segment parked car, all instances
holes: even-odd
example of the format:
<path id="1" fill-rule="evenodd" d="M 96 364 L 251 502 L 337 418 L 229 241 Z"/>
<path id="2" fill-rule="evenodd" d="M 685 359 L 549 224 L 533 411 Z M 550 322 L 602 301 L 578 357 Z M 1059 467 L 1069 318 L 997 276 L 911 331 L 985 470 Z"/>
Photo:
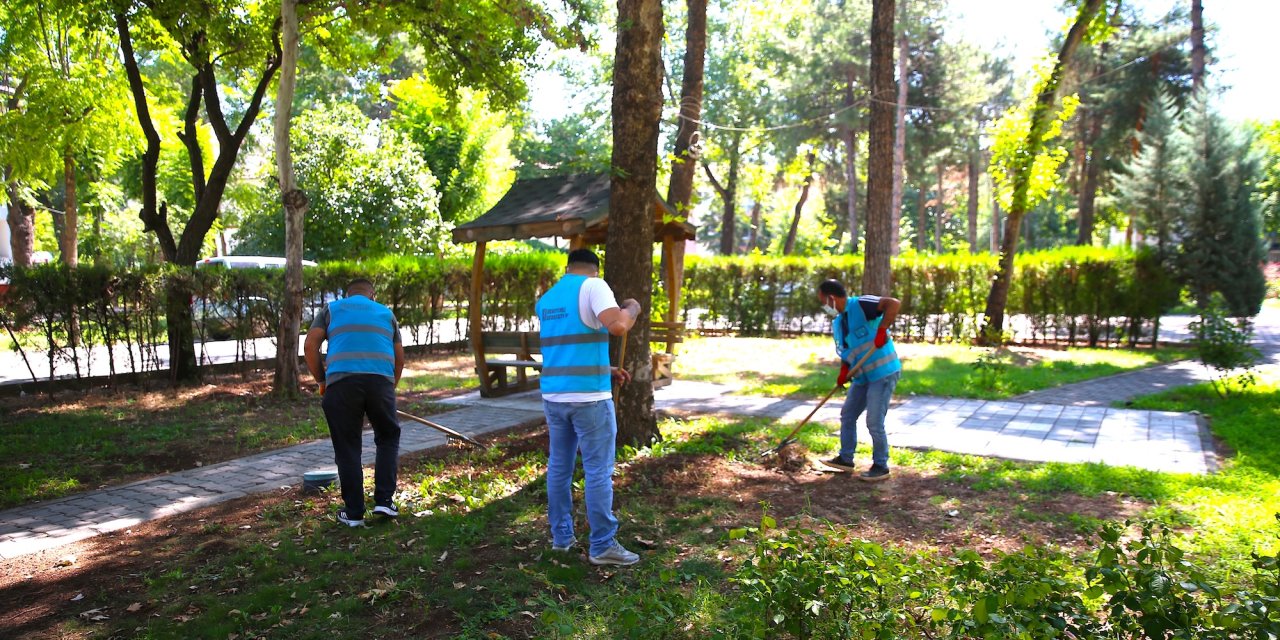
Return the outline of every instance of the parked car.
<path id="1" fill-rule="evenodd" d="M 193 316 L 198 336 L 220 340 L 235 338 L 251 338 L 271 335 L 275 332 L 279 314 L 275 304 L 269 299 L 258 296 L 249 297 L 235 300 L 214 300 L 199 298 L 193 300 Z M 284 269 L 286 260 L 282 257 L 264 256 L 218 256 L 198 261 L 195 266 L 201 268 L 256 269 Z M 303 327 L 309 324 L 314 313 L 313 306 L 304 302 L 303 313 Z M 316 266 L 315 262 L 303 259 L 302 266 Z"/>

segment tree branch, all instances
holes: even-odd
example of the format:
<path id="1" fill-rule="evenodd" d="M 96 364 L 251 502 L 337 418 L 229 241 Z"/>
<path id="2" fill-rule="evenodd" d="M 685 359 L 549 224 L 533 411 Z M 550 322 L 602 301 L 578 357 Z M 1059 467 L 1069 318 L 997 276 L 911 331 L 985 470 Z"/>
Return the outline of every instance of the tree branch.
<path id="1" fill-rule="evenodd" d="M 712 185 L 723 199 L 729 195 L 727 191 L 716 178 L 713 174 L 709 163 L 705 162 L 701 163 L 704 169 L 704 171 Z"/>
<path id="2" fill-rule="evenodd" d="M 156 201 L 157 168 L 160 151 L 160 139 L 152 121 L 140 72 L 132 45 L 127 16 L 123 12 L 114 15 L 119 38 L 123 61 L 139 122 L 148 143 L 142 159 L 142 190 L 143 206 L 139 214 L 146 230 L 155 233 L 165 259 L 172 262 L 176 256 L 177 247 L 167 223 L 166 216 L 157 212 Z"/>
<path id="3" fill-rule="evenodd" d="M 178 133 L 178 138 L 182 140 L 187 149 L 192 176 L 194 199 L 197 203 L 202 198 L 205 187 L 205 179 L 202 153 L 196 127 L 201 99 L 202 92 L 200 76 L 198 74 L 192 77 L 191 92 L 184 118 L 184 130 Z"/>

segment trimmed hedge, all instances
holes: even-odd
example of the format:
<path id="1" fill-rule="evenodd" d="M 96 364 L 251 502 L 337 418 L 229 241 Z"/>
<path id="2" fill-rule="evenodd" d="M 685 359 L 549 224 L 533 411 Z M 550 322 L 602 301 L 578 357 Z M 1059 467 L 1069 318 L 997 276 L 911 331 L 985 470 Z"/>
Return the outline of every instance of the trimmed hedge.
<path id="1" fill-rule="evenodd" d="M 71 362 L 78 377 L 86 374 L 90 357 L 108 357 L 113 376 L 117 371 L 143 372 L 156 369 L 155 344 L 164 340 L 164 279 L 190 277 L 197 301 L 217 303 L 196 305 L 197 339 L 229 336 L 248 346 L 252 337 L 271 334 L 281 310 L 283 271 L 155 266 L 128 271 L 87 265 L 72 270 L 56 264 L 8 270 L 13 284 L 0 315 L 11 327 L 44 337 L 50 362 Z M 1097 345 L 1156 340 L 1159 316 L 1177 302 L 1178 286 L 1151 253 L 1087 248 L 1072 248 L 1019 255 L 1007 313 L 1022 318 L 1017 338 L 1023 341 Z M 692 328 L 755 335 L 826 331 L 829 323 L 821 314 L 815 292 L 817 283 L 829 277 L 856 285 L 861 279 L 861 257 L 693 257 L 688 258 L 681 314 Z M 419 258 L 399 257 L 360 262 L 330 262 L 306 269 L 304 295 L 306 320 L 326 302 L 339 296 L 346 283 L 356 276 L 370 277 L 378 287 L 379 299 L 390 307 L 417 344 L 446 344 L 465 336 L 471 261 L 467 258 Z M 977 334 L 997 258 L 986 254 L 906 255 L 893 259 L 894 295 L 904 303 L 895 335 L 904 340 L 969 340 Z M 489 255 L 484 270 L 484 328 L 494 330 L 529 330 L 536 298 L 563 273 L 563 254 L 550 251 Z M 224 318 L 216 323 L 204 315 L 219 304 Z M 664 299 L 655 267 L 655 304 Z M 91 348 L 107 344 L 129 347 L 96 353 Z M 247 360 L 252 346 L 237 351 Z"/>

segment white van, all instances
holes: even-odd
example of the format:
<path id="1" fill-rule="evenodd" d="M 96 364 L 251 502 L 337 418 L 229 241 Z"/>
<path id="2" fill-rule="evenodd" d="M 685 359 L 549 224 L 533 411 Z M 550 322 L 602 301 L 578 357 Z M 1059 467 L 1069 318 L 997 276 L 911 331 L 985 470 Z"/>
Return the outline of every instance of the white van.
<path id="1" fill-rule="evenodd" d="M 266 256 L 219 256 L 204 259 L 197 262 L 196 267 L 203 267 L 219 265 L 229 268 L 286 268 L 286 258 Z M 301 265 L 311 267 L 317 266 L 316 262 L 303 259 Z"/>

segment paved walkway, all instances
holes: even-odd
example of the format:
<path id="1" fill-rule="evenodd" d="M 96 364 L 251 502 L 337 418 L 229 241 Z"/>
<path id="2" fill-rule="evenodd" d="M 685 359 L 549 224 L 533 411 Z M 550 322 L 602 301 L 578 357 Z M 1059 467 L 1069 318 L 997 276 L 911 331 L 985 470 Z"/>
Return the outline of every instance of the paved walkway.
<path id="1" fill-rule="evenodd" d="M 1163 471 L 1203 474 L 1213 469 L 1213 451 L 1206 426 L 1197 415 L 1110 408 L 1105 405 L 1164 388 L 1198 381 L 1203 374 L 1184 362 L 1038 392 L 1003 402 L 907 396 L 890 411 L 886 428 L 893 446 L 939 450 L 1034 461 L 1097 462 Z M 332 467 L 332 448 L 325 439 L 249 457 L 0 512 L 0 558 L 12 558 L 231 499 L 299 484 L 303 472 Z M 815 403 L 735 394 L 730 387 L 679 380 L 655 393 L 655 408 L 695 413 L 714 413 L 764 417 L 794 424 L 810 412 Z M 484 401 L 474 393 L 447 400 L 460 408 L 432 417 L 436 422 L 473 436 L 542 422 L 541 403 L 536 391 Z M 1280 369 L 1280 312 L 1259 316 L 1257 342 L 1266 355 L 1268 376 Z M 405 454 L 445 444 L 442 434 L 406 421 L 400 448 Z M 815 414 L 813 428 L 838 429 L 839 405 L 835 399 Z M 365 433 L 365 464 L 371 463 L 374 451 L 371 433 Z"/>

